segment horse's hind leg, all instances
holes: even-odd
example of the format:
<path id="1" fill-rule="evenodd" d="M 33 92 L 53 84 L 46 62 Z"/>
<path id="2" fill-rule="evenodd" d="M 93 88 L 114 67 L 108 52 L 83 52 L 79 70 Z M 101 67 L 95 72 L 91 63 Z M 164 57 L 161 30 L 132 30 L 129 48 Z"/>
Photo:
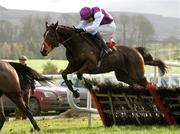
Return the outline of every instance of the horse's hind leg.
<path id="1" fill-rule="evenodd" d="M 4 115 L 0 109 L 0 128 L 1 130 L 3 126 L 6 119 Z M 0 98 L 2 95 L 2 93 L 0 93 Z"/>
<path id="2" fill-rule="evenodd" d="M 5 121 L 6 120 L 4 115 L 0 109 L 0 128 L 1 130 L 3 126 Z M 0 93 L 0 98 L 2 95 L 2 93 Z"/>
<path id="3" fill-rule="evenodd" d="M 144 77 L 140 79 L 137 81 L 138 84 L 144 87 L 146 87 L 148 83 L 147 79 Z"/>
<path id="4" fill-rule="evenodd" d="M 115 75 L 118 81 L 121 81 L 130 85 L 133 85 L 133 82 L 129 77 L 127 73 L 120 70 L 116 71 L 115 70 Z"/>
<path id="5" fill-rule="evenodd" d="M 34 129 L 39 131 L 40 129 L 37 124 L 32 115 L 28 107 L 23 101 L 22 96 L 21 98 L 20 93 L 12 93 L 14 94 L 10 93 L 12 94 L 6 94 L 6 96 L 10 98 L 17 106 L 29 119 L 31 122 L 34 128 Z"/>
<path id="6" fill-rule="evenodd" d="M 140 85 L 135 82 L 131 79 L 130 79 L 129 75 L 125 72 L 120 70 L 116 71 L 115 70 L 115 75 L 118 81 L 121 81 L 125 83 L 130 85 L 131 86 L 136 87 L 140 87 Z"/>
<path id="7" fill-rule="evenodd" d="M 145 77 L 144 77 L 140 79 L 135 80 L 131 79 L 129 75 L 125 72 L 118 70 L 119 71 L 115 71 L 115 74 L 118 81 L 121 81 L 126 83 L 130 85 L 130 86 L 137 87 L 143 87 L 141 86 L 145 87 L 147 84 L 148 83 Z"/>
<path id="8" fill-rule="evenodd" d="M 0 130 L 2 128 L 6 119 L 5 118 L 4 113 L 3 115 L 2 111 L 0 111 Z"/>

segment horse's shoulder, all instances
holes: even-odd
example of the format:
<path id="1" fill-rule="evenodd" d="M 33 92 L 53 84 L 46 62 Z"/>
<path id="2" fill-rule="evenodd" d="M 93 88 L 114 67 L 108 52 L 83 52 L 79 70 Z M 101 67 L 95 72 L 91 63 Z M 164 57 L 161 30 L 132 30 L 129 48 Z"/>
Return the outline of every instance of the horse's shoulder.
<path id="1" fill-rule="evenodd" d="M 84 34 L 82 35 L 84 39 L 85 39 L 89 41 L 93 44 L 97 44 L 95 46 L 101 42 L 93 35 L 87 32 L 84 32 L 86 33 L 82 33 Z"/>

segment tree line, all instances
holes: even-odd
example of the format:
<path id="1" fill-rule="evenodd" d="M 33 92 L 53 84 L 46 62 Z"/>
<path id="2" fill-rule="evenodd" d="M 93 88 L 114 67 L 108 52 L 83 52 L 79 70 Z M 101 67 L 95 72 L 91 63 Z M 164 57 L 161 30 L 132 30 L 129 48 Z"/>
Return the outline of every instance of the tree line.
<path id="1" fill-rule="evenodd" d="M 40 54 L 39 50 L 42 42 L 42 36 L 45 30 L 45 23 L 46 21 L 54 23 L 59 20 L 59 24 L 70 26 L 77 25 L 79 21 L 79 18 L 77 14 L 60 14 L 58 18 L 54 18 L 48 15 L 42 16 L 35 16 L 33 15 L 27 16 L 23 18 L 22 19 L 20 24 L 16 24 L 12 22 L 5 20 L 0 20 L 0 57 L 1 59 L 5 58 L 12 59 L 16 59 L 21 55 L 25 55 L 31 58 L 45 58 L 40 55 Z M 114 35 L 115 40 L 118 44 L 122 45 L 137 46 L 146 46 L 146 44 L 153 42 L 155 39 L 155 35 L 156 35 L 154 27 L 148 19 L 142 15 L 139 15 L 129 16 L 125 14 L 121 14 L 118 16 L 114 17 L 117 27 L 117 29 Z M 65 50 L 62 46 L 60 49 L 54 51 L 48 58 L 63 59 L 65 59 Z"/>

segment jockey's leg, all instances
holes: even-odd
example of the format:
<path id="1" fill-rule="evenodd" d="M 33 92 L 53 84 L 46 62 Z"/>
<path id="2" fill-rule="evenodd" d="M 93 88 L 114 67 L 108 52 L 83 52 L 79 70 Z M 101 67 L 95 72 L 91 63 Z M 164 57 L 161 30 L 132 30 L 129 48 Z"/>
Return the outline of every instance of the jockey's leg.
<path id="1" fill-rule="evenodd" d="M 116 29 L 116 26 L 114 22 L 111 22 L 113 23 L 102 25 L 100 25 L 98 29 L 98 33 L 99 31 L 104 38 L 105 35 L 109 36 L 112 36 Z"/>
<path id="2" fill-rule="evenodd" d="M 100 25 L 95 36 L 99 39 L 101 40 L 102 44 L 101 44 L 103 48 L 104 50 L 105 48 L 105 53 L 109 54 L 112 50 L 107 47 L 106 41 L 109 40 L 110 37 L 112 36 L 116 29 L 116 24 L 115 26 L 114 20 L 112 23 L 103 25 Z M 105 38 L 105 42 L 104 40 Z"/>

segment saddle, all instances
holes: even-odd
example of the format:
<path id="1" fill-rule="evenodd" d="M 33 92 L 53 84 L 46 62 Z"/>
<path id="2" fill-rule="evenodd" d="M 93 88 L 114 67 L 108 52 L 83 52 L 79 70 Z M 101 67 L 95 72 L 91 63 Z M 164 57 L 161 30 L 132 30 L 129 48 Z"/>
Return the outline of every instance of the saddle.
<path id="1" fill-rule="evenodd" d="M 116 50 L 116 44 L 113 38 L 111 37 L 107 43 L 106 41 L 106 46 L 101 45 L 104 43 L 102 41 L 104 40 L 101 40 L 95 37 L 91 34 L 89 33 L 85 33 L 85 37 L 93 43 L 91 44 L 95 44 L 94 45 L 100 52 L 100 56 L 98 57 L 102 58 L 106 56 L 106 50 L 108 47 L 111 51 Z"/>

